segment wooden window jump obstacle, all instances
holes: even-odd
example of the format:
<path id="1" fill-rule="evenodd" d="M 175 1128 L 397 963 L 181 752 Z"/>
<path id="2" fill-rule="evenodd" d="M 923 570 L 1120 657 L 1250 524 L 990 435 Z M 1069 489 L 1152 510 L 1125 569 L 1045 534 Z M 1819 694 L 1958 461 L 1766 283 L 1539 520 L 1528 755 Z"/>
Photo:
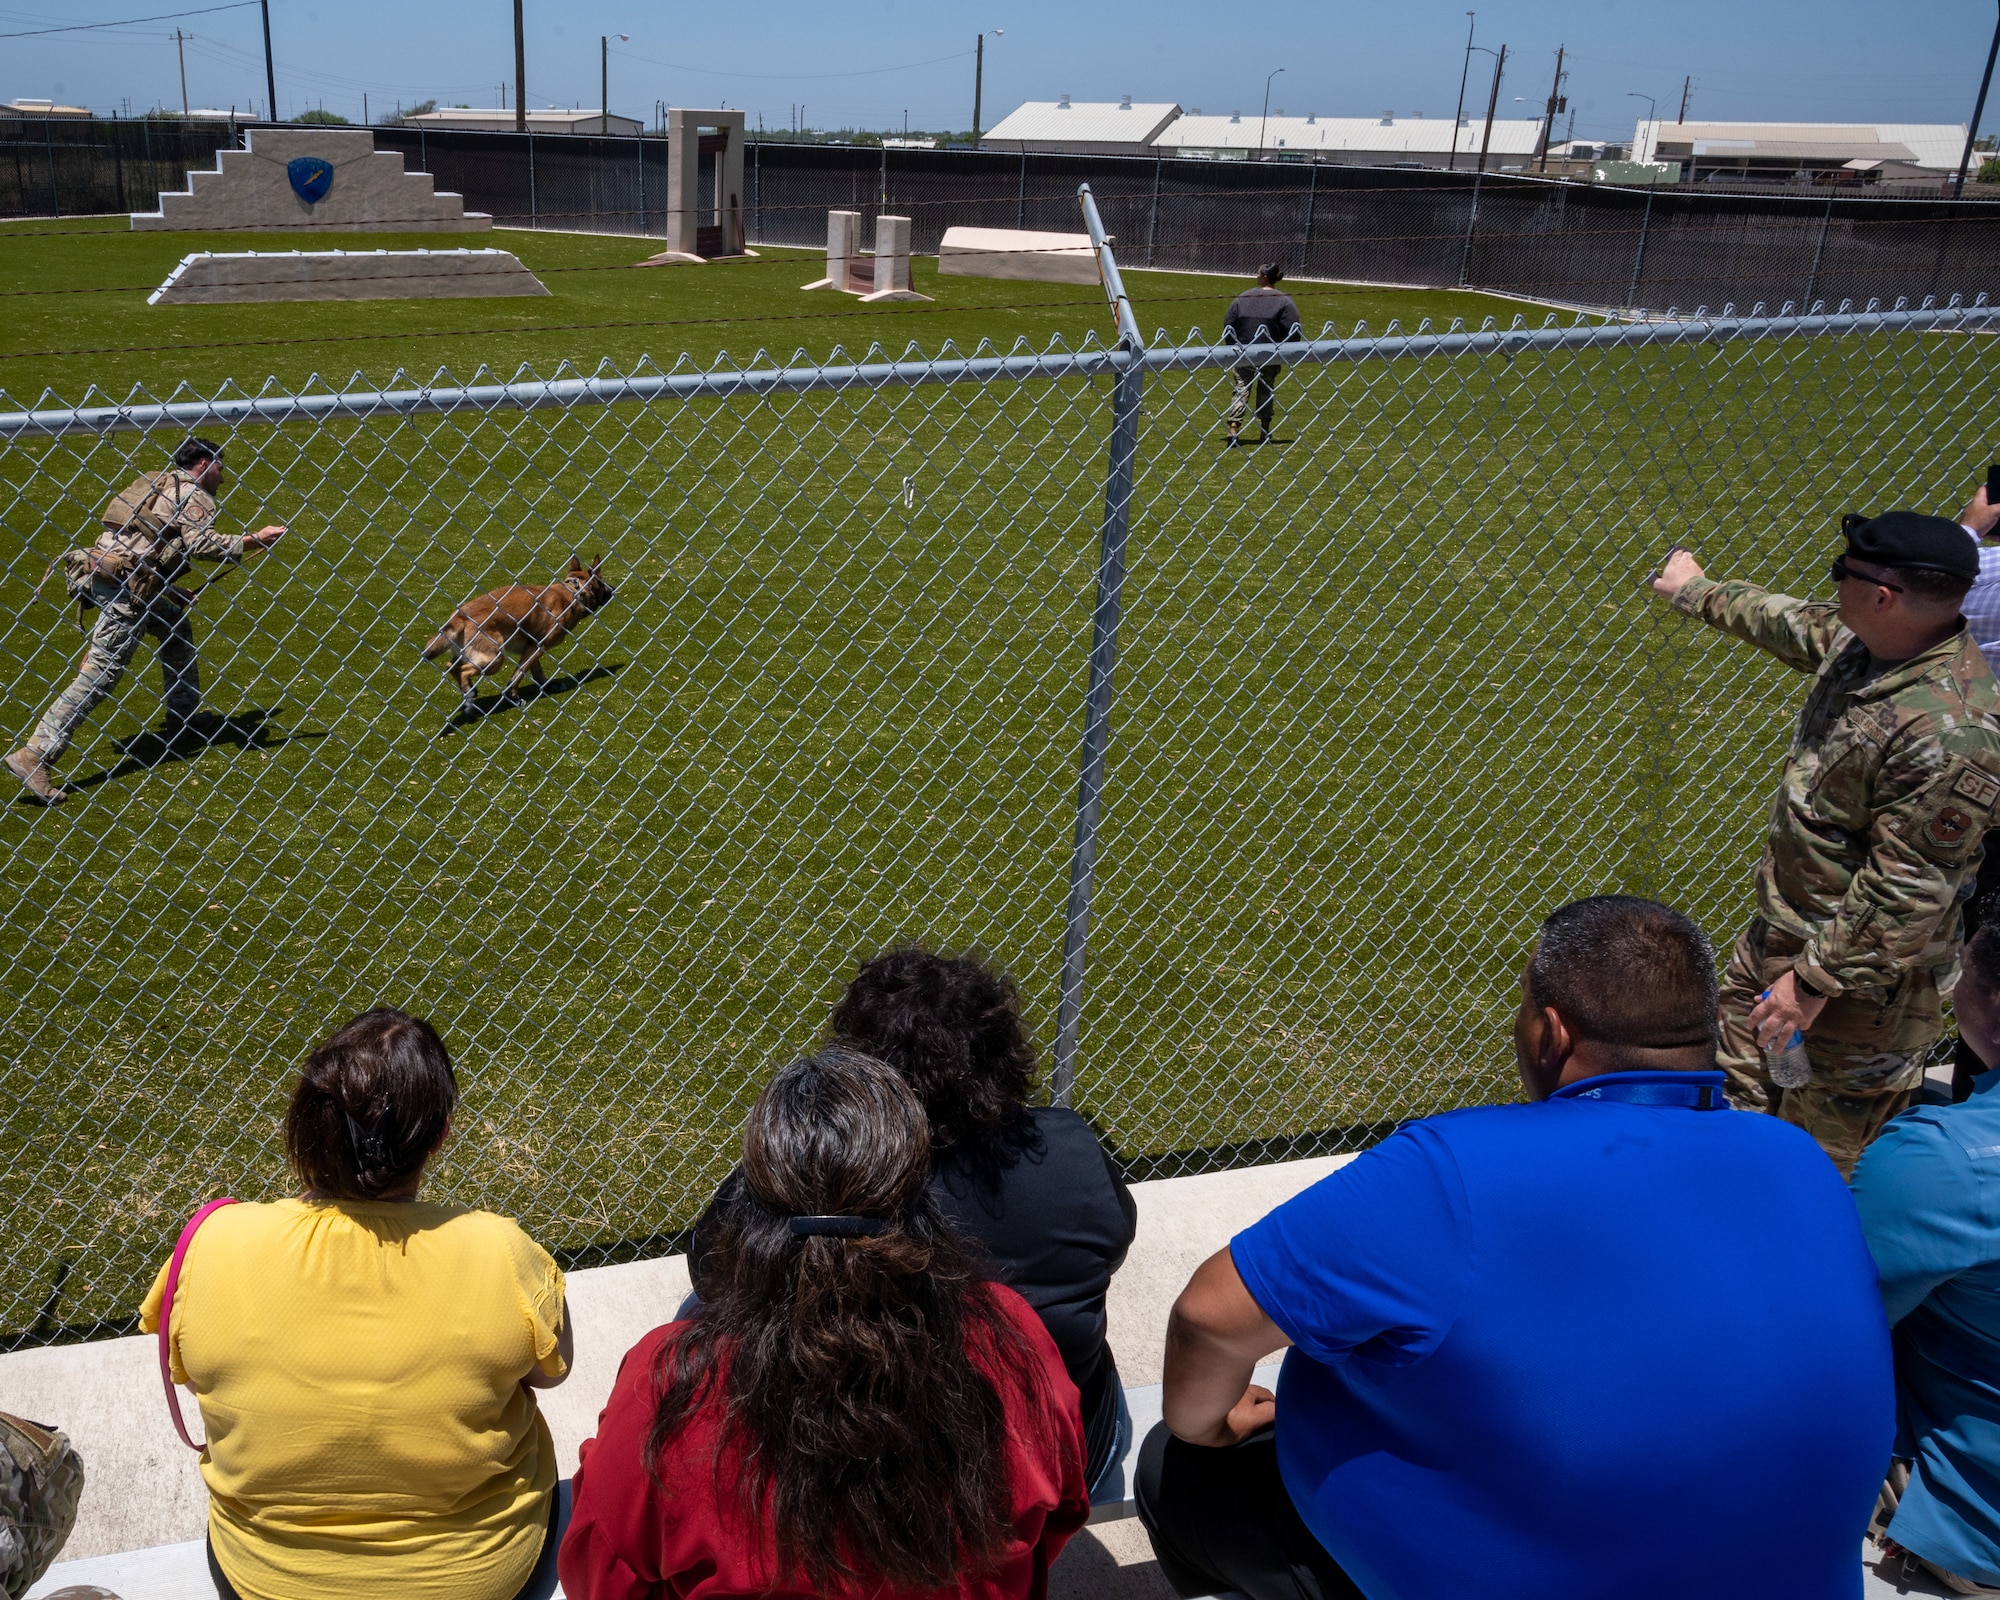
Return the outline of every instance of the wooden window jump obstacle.
<path id="1" fill-rule="evenodd" d="M 831 288 L 860 297 L 864 303 L 929 301 L 933 299 L 912 289 L 910 248 L 911 218 L 883 214 L 877 217 L 875 247 L 872 257 L 859 250 L 861 215 L 857 211 L 829 211 L 826 275 L 801 287 L 807 290 Z"/>
<path id="2" fill-rule="evenodd" d="M 668 113 L 669 164 L 668 168 L 667 249 L 637 264 L 644 266 L 706 263 L 712 261 L 754 258 L 758 253 L 747 247 L 743 215 L 745 112 L 671 107 Z M 703 166 L 710 168 L 709 204 L 701 204 Z"/>

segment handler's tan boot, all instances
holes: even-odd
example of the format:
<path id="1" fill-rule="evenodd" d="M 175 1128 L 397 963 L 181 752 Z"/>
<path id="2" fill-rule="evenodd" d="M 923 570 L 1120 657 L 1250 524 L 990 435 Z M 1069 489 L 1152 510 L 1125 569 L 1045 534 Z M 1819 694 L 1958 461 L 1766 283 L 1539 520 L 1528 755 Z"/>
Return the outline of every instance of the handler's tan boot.
<path id="1" fill-rule="evenodd" d="M 30 744 L 6 756 L 6 765 L 36 800 L 45 805 L 61 804 L 69 798 L 68 792 L 57 785 L 54 769 L 49 765 L 38 748 Z"/>

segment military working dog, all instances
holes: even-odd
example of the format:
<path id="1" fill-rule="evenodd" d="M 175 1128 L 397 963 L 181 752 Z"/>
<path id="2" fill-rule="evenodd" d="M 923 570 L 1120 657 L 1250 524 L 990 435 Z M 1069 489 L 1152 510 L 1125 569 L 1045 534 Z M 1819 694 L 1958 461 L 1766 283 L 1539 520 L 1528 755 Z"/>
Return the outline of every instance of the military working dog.
<path id="1" fill-rule="evenodd" d="M 447 667 L 462 691 L 458 717 L 476 711 L 476 678 L 500 671 L 509 649 L 521 660 L 504 693 L 504 699 L 518 704 L 522 680 L 530 675 L 538 686 L 545 682 L 541 658 L 587 616 L 611 601 L 613 592 L 600 575 L 602 556 L 586 568 L 573 554 L 563 580 L 540 588 L 516 585 L 492 591 L 463 603 L 420 653 L 427 660 L 449 655 Z"/>

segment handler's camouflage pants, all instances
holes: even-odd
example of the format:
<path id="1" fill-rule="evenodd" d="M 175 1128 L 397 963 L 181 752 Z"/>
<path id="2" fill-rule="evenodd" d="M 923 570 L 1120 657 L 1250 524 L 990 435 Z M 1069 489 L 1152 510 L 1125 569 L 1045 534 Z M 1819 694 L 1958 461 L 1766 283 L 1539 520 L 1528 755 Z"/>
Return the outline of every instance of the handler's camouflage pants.
<path id="1" fill-rule="evenodd" d="M 1846 1176 L 1887 1121 L 1909 1104 L 1922 1081 L 1924 1059 L 1943 1034 L 1942 1002 L 1932 973 L 1923 969 L 1888 989 L 1862 990 L 1830 999 L 1805 1037 L 1814 1080 L 1802 1089 L 1781 1089 L 1772 1083 L 1747 1018 L 1764 990 L 1792 966 L 1803 942 L 1772 929 L 1758 917 L 1738 941 L 1721 979 L 1719 1064 L 1728 1076 L 1730 1100 L 1740 1109 L 1772 1113 L 1810 1133 Z"/>
<path id="2" fill-rule="evenodd" d="M 1276 381 L 1282 370 L 1281 363 L 1262 366 L 1240 365 L 1233 372 L 1234 386 L 1232 400 L 1226 417 L 1232 434 L 1240 427 L 1251 406 L 1253 393 L 1258 424 L 1262 433 L 1269 434 L 1273 426 Z"/>
<path id="3" fill-rule="evenodd" d="M 166 709 L 170 715 L 193 716 L 201 707 L 201 692 L 198 661 L 190 622 L 185 608 L 160 600 L 147 609 L 117 597 L 115 588 L 101 605 L 78 675 L 47 709 L 31 742 L 52 762 L 64 752 L 81 722 L 117 686 L 145 635 L 157 640 Z"/>

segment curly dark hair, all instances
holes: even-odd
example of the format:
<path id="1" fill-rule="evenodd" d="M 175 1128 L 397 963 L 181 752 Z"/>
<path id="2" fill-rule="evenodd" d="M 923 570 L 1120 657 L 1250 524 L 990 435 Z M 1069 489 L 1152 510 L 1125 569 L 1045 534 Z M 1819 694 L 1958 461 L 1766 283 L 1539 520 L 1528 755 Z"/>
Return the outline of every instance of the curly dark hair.
<path id="1" fill-rule="evenodd" d="M 1011 1539 L 1012 1493 L 1006 1466 L 1006 1412 L 1001 1396 L 968 1357 L 969 1346 L 985 1353 L 988 1367 L 1033 1393 L 1040 1382 L 1032 1348 L 1008 1320 L 928 1192 L 929 1139 L 922 1106 L 896 1070 L 836 1046 L 783 1069 L 766 1088 L 746 1120 L 741 1190 L 720 1212 L 704 1264 L 700 1308 L 657 1353 L 652 1375 L 658 1400 L 644 1450 L 649 1475 L 665 1490 L 666 1449 L 696 1413 L 719 1405 L 723 1435 L 741 1448 L 743 1468 L 732 1485 L 719 1482 L 724 1453 L 717 1451 L 718 1493 L 736 1495 L 746 1527 L 770 1527 L 777 1557 L 772 1582 L 824 1595 L 840 1589 L 933 1590 L 949 1586 L 963 1571 L 996 1571 Z M 794 1217 L 853 1216 L 890 1223 L 879 1235 L 798 1235 Z"/>
<path id="2" fill-rule="evenodd" d="M 909 944 L 892 949 L 863 964 L 834 1006 L 828 1035 L 896 1068 L 923 1101 L 934 1150 L 973 1154 L 996 1147 L 1017 1129 L 1036 1084 L 1036 1055 L 1022 1016 L 1020 990 L 1010 975 L 975 951 L 948 957 Z"/>

